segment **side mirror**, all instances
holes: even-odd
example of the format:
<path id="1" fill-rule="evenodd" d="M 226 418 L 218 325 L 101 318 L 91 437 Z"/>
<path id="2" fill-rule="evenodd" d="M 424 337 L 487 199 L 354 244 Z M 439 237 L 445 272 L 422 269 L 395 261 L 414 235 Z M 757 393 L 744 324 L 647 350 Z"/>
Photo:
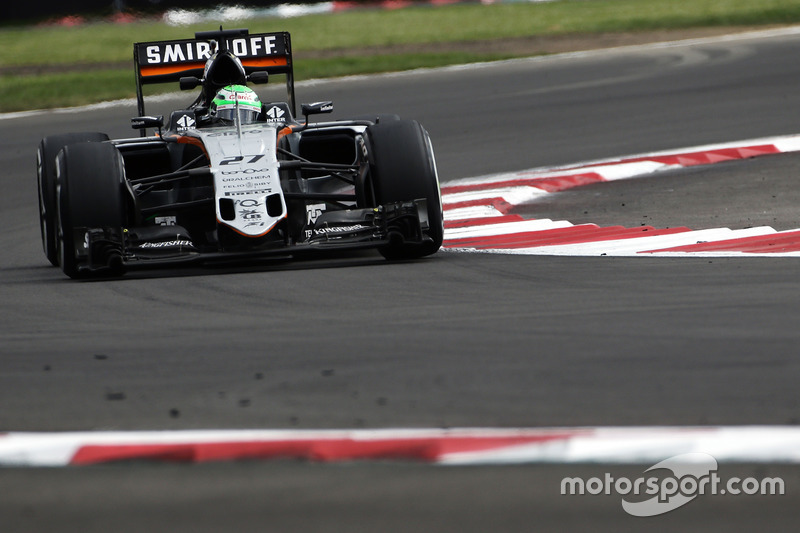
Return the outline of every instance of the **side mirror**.
<path id="1" fill-rule="evenodd" d="M 248 77 L 247 75 L 247 80 L 254 84 L 267 84 L 269 81 L 269 76 L 268 72 L 264 71 L 259 71 L 251 73 Z"/>
<path id="2" fill-rule="evenodd" d="M 158 128 L 158 135 L 162 136 L 162 128 L 164 124 L 164 115 L 158 116 L 145 116 L 135 117 L 131 119 L 131 124 L 133 129 L 144 130 L 148 128 Z M 146 132 L 142 131 L 142 136 L 144 136 Z"/>
<path id="3" fill-rule="evenodd" d="M 179 81 L 181 91 L 182 90 L 191 90 L 201 85 L 203 81 L 195 77 L 181 77 Z"/>
<path id="4" fill-rule="evenodd" d="M 131 125 L 133 129 L 159 128 L 159 132 L 164 124 L 164 115 L 159 116 L 147 116 L 135 117 L 131 119 Z"/>
<path id="5" fill-rule="evenodd" d="M 306 118 L 311 115 L 322 114 L 327 114 L 333 112 L 333 103 L 330 101 L 322 101 L 324 102 L 319 102 L 307 104 L 301 104 L 301 112 Z"/>
<path id="6" fill-rule="evenodd" d="M 333 103 L 330 101 L 323 101 L 307 104 L 301 104 L 301 111 L 305 118 L 305 122 L 303 126 L 295 131 L 301 131 L 307 128 L 309 124 L 309 115 L 332 113 L 333 109 Z"/>

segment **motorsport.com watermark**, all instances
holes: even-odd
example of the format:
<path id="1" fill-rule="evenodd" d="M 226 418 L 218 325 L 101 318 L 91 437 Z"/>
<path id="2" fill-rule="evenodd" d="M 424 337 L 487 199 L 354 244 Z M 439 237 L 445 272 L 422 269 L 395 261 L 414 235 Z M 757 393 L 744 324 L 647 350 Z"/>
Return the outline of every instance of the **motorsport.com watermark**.
<path id="1" fill-rule="evenodd" d="M 645 517 L 663 514 L 678 508 L 691 501 L 699 495 L 784 495 L 785 485 L 783 478 L 766 478 L 761 479 L 732 477 L 724 482 L 716 472 L 718 467 L 716 459 L 710 455 L 703 453 L 687 453 L 668 458 L 647 469 L 645 473 L 661 469 L 671 470 L 672 475 L 641 477 L 631 480 L 625 477 L 615 478 L 607 472 L 603 478 L 593 477 L 586 480 L 578 477 L 567 477 L 561 480 L 561 495 L 606 495 L 617 494 L 622 496 L 622 507 L 628 513 L 634 516 Z M 640 498 L 650 496 L 649 500 Z"/>

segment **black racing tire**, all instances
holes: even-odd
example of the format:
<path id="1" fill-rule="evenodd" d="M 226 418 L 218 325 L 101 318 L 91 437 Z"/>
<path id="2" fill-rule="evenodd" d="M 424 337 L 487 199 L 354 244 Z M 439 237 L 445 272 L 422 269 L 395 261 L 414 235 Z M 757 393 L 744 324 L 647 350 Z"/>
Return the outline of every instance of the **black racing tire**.
<path id="1" fill-rule="evenodd" d="M 43 138 L 40 142 L 37 152 L 37 183 L 41 234 L 43 250 L 50 263 L 54 266 L 58 266 L 58 262 L 56 206 L 56 157 L 63 147 L 67 145 L 82 142 L 102 142 L 110 139 L 106 134 L 95 132 L 85 132 L 54 135 Z"/>
<path id="2" fill-rule="evenodd" d="M 415 259 L 433 254 L 441 247 L 443 239 L 443 214 L 440 189 L 433 148 L 428 134 L 418 122 L 411 120 L 391 120 L 380 122 L 366 129 L 365 134 L 369 148 L 370 179 L 376 204 L 380 205 L 395 202 L 405 202 L 423 198 L 427 200 L 429 228 L 426 232 L 431 241 L 420 244 L 408 242 L 393 243 L 381 248 L 380 252 L 388 259 Z"/>
<path id="3" fill-rule="evenodd" d="M 81 250 L 76 245 L 83 244 L 75 240 L 75 228 L 122 228 L 125 223 L 124 181 L 125 177 L 123 159 L 116 147 L 109 143 L 84 143 L 65 146 L 56 158 L 58 221 L 58 246 L 60 265 L 65 274 L 72 278 L 86 277 L 80 269 Z"/>

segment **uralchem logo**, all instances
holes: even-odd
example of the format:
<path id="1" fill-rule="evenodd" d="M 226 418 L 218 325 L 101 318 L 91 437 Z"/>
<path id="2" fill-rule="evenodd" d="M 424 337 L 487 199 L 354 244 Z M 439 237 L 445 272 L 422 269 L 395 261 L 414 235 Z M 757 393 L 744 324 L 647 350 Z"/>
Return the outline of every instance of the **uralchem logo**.
<path id="1" fill-rule="evenodd" d="M 640 477 L 633 480 L 623 477 L 615 479 L 609 472 L 602 478 L 595 477 L 585 480 L 578 478 L 563 478 L 561 484 L 561 495 L 608 494 L 616 493 L 622 496 L 622 506 L 625 511 L 633 516 L 646 517 L 660 515 L 678 508 L 692 501 L 699 495 L 742 495 L 783 495 L 785 490 L 784 480 L 780 478 L 767 478 L 761 479 L 732 477 L 725 482 L 717 475 L 718 464 L 715 458 L 705 453 L 689 453 L 671 457 L 660 462 L 647 469 L 644 473 L 653 473 L 648 477 Z M 655 475 L 657 470 L 664 474 L 669 471 L 671 475 Z M 635 498 L 643 495 L 652 497 L 648 499 Z"/>

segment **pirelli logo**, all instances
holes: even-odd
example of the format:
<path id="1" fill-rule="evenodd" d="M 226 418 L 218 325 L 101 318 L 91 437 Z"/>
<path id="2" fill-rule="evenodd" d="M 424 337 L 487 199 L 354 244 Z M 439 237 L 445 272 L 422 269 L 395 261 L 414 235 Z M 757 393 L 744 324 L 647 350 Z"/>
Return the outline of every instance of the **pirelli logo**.
<path id="1" fill-rule="evenodd" d="M 137 55 L 139 64 L 143 67 L 150 66 L 175 65 L 190 63 L 206 62 L 219 48 L 211 43 L 194 40 L 154 42 L 136 44 Z M 286 46 L 281 34 L 257 34 L 227 40 L 228 50 L 241 59 L 256 58 L 267 58 L 287 55 Z"/>

